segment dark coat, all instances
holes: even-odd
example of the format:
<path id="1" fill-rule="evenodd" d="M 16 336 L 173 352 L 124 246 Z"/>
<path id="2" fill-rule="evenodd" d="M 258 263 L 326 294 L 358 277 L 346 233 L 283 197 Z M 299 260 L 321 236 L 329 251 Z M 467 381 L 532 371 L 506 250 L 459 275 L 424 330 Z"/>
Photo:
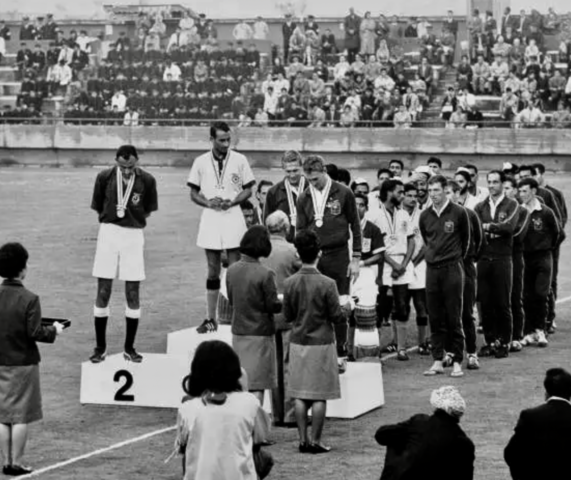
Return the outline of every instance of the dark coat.
<path id="1" fill-rule="evenodd" d="M 565 400 L 553 399 L 540 406 L 530 409 L 521 412 L 515 431 L 504 452 L 504 458 L 510 469 L 513 480 L 549 479 L 554 480 L 569 478 L 568 464 L 569 444 L 571 436 L 571 404 Z M 529 459 L 546 459 L 538 462 Z"/>

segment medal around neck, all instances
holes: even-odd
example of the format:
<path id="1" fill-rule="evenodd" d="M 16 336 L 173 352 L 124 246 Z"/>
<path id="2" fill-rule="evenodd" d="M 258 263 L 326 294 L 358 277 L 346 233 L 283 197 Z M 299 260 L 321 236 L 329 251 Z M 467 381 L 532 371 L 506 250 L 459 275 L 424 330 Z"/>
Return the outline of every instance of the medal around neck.
<path id="1" fill-rule="evenodd" d="M 321 228 L 323 225 L 323 220 L 319 219 L 317 219 L 315 223 L 317 227 L 317 228 Z"/>
<path id="2" fill-rule="evenodd" d="M 127 205 L 133 189 L 136 175 L 132 174 L 128 181 L 126 190 L 124 193 L 123 186 L 123 177 L 121 171 L 118 166 L 116 172 L 117 186 L 117 200 L 118 202 L 116 207 L 117 211 L 117 216 L 119 219 L 123 219 L 126 213 Z"/>
<path id="3" fill-rule="evenodd" d="M 323 225 L 323 221 L 326 207 L 332 182 L 329 178 L 321 194 L 321 198 L 319 198 L 316 189 L 310 184 L 310 190 L 313 207 L 314 212 L 315 224 L 317 228 L 321 228 Z"/>

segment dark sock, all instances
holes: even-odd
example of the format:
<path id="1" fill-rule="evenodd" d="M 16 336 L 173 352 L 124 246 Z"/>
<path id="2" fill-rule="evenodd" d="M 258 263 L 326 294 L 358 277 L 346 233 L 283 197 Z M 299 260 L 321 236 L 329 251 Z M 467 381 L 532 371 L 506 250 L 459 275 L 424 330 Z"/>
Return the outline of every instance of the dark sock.
<path id="1" fill-rule="evenodd" d="M 95 323 L 96 344 L 97 348 L 104 351 L 106 348 L 106 330 L 108 321 L 108 317 L 95 317 L 94 325 Z"/>
<path id="2" fill-rule="evenodd" d="M 132 318 L 126 317 L 126 334 L 125 347 L 125 351 L 129 352 L 134 350 L 134 344 L 139 322 L 139 319 Z"/>

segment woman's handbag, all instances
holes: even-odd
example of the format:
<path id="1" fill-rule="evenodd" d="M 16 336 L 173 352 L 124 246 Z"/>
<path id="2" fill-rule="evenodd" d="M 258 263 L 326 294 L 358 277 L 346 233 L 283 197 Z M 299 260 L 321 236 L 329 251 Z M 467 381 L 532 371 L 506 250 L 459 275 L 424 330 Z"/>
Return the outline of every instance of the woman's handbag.
<path id="1" fill-rule="evenodd" d="M 270 473 L 274 465 L 274 460 L 272 454 L 262 449 L 261 446 L 254 446 L 253 453 L 254 461 L 256 472 L 260 480 L 262 480 L 267 477 Z"/>

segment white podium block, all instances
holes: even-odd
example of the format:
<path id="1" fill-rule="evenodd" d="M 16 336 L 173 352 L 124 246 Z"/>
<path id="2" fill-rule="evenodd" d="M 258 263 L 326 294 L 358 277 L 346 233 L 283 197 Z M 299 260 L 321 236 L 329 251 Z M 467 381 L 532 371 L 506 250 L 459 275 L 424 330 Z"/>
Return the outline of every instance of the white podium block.
<path id="1" fill-rule="evenodd" d="M 231 325 L 219 325 L 216 332 L 201 334 L 197 333 L 196 328 L 190 328 L 170 333 L 167 338 L 167 355 L 185 356 L 192 361 L 194 354 L 199 345 L 203 342 L 211 340 L 221 340 L 231 346 L 232 342 Z"/>
<path id="2" fill-rule="evenodd" d="M 122 354 L 108 356 L 103 362 L 96 364 L 87 361 L 82 364 L 80 400 L 82 404 L 122 405 L 131 406 L 169 408 L 178 408 L 185 394 L 182 387 L 182 379 L 189 374 L 190 366 L 188 356 L 182 356 L 158 354 L 143 354 L 143 360 L 140 364 L 124 361 Z"/>
<path id="3" fill-rule="evenodd" d="M 341 399 L 330 401 L 327 402 L 327 410 L 326 417 L 331 418 L 354 419 L 385 404 L 383 381 L 381 363 L 348 363 L 346 372 L 340 376 L 341 395 Z"/>

